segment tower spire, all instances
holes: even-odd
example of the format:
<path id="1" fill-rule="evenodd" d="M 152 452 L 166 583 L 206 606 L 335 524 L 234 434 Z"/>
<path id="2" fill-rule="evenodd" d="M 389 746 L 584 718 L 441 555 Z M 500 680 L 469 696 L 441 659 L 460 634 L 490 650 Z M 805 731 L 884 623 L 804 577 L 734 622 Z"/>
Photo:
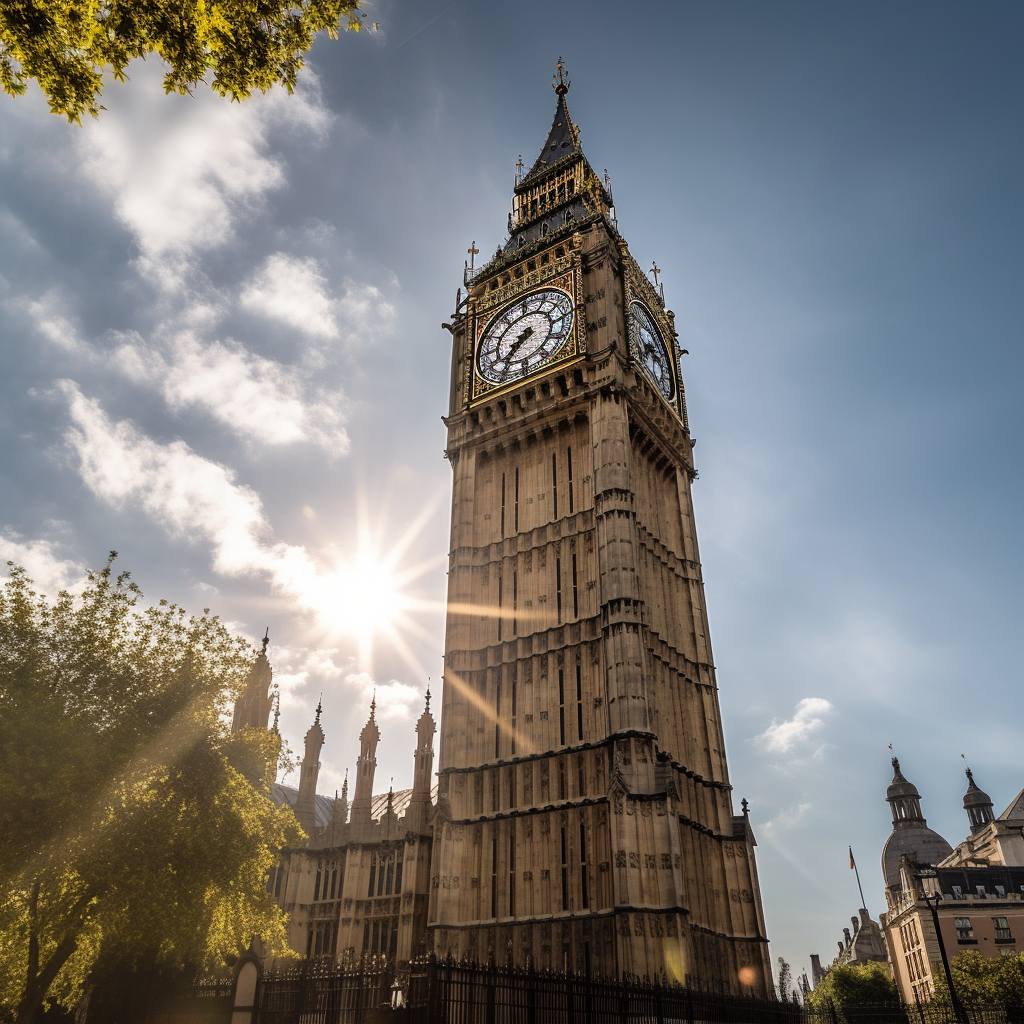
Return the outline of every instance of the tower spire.
<path id="1" fill-rule="evenodd" d="M 977 786 L 971 768 L 967 767 L 965 773 L 968 780 L 968 788 L 963 800 L 963 806 L 968 815 L 972 834 L 978 832 L 991 822 L 994 818 L 993 806 L 991 798 Z"/>

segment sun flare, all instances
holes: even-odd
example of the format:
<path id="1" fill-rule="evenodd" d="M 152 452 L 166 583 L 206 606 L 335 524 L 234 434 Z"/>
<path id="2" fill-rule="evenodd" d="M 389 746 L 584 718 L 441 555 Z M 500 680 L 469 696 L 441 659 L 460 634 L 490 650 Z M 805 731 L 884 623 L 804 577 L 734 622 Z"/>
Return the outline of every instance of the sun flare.
<path id="1" fill-rule="evenodd" d="M 371 550 L 362 550 L 351 562 L 336 567 L 324 580 L 324 615 L 338 632 L 350 635 L 361 645 L 371 643 L 376 634 L 390 632 L 403 608 L 403 598 L 400 581 L 387 561 Z"/>

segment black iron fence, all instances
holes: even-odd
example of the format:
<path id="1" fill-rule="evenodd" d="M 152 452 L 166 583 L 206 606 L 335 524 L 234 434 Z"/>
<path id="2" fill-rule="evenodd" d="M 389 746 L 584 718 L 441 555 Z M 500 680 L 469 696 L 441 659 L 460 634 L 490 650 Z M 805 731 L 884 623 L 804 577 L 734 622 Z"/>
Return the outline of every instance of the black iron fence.
<path id="1" fill-rule="evenodd" d="M 411 1024 L 677 1024 L 753 1024 L 801 1024 L 802 1010 L 796 1005 L 642 982 L 591 978 L 570 974 L 430 959 L 410 966 L 407 999 Z"/>
<path id="2" fill-rule="evenodd" d="M 728 995 L 697 989 L 635 981 L 597 978 L 514 967 L 425 958 L 400 967 L 382 956 L 341 964 L 313 960 L 290 968 L 265 972 L 257 987 L 253 1024 L 1024 1024 L 1024 1018 L 1001 1006 L 966 1007 L 960 1020 L 951 1008 L 935 1002 L 914 1007 L 890 1003 L 816 1007 Z"/>
<path id="3" fill-rule="evenodd" d="M 361 959 L 352 964 L 340 965 L 324 960 L 313 960 L 291 967 L 265 972 L 257 984 L 253 1024 L 368 1024 L 384 1010 L 390 1009 L 395 972 L 393 964 L 384 956 Z"/>

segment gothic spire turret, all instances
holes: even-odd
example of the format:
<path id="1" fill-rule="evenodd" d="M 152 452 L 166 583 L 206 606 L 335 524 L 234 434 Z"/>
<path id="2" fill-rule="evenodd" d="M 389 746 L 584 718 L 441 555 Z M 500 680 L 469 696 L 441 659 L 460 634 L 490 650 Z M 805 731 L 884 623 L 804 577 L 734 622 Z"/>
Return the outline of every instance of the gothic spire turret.
<path id="1" fill-rule="evenodd" d="M 262 647 L 251 668 L 243 691 L 235 702 L 231 731 L 234 732 L 246 727 L 268 729 L 272 705 L 272 699 L 270 694 L 273 674 L 267 655 L 267 648 L 269 641 L 269 630 L 268 628 L 262 642 Z"/>
<path id="2" fill-rule="evenodd" d="M 314 722 L 306 734 L 304 742 L 304 752 L 300 770 L 299 788 L 295 808 L 296 817 L 300 825 L 312 840 L 315 833 L 315 807 L 316 789 L 320 765 L 319 759 L 325 738 L 320 722 L 322 707 L 322 700 L 318 705 Z"/>
<path id="3" fill-rule="evenodd" d="M 380 732 L 375 720 L 376 702 L 374 693 L 370 708 L 370 715 L 360 734 L 360 753 L 357 763 L 357 773 L 355 793 L 352 805 L 352 820 L 369 821 L 371 816 L 373 785 L 376 766 L 375 752 L 380 739 Z"/>
<path id="4" fill-rule="evenodd" d="M 963 805 L 968 815 L 972 834 L 978 832 L 994 820 L 993 805 L 991 798 L 976 785 L 972 770 L 967 766 L 966 773 L 968 781 L 968 788 L 963 800 Z"/>
<path id="5" fill-rule="evenodd" d="M 414 770 L 413 791 L 411 796 L 409 813 L 420 816 L 424 823 L 429 815 L 433 772 L 433 746 L 436 727 L 434 719 L 430 711 L 430 692 L 428 684 L 425 700 L 425 706 L 416 726 L 417 743 L 414 755 Z"/>

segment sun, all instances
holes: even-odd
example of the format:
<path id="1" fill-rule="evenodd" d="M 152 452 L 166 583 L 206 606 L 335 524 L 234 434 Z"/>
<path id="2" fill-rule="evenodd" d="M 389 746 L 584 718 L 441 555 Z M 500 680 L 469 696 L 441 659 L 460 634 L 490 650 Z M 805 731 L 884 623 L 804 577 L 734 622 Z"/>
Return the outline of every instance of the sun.
<path id="1" fill-rule="evenodd" d="M 404 606 L 401 581 L 387 558 L 368 548 L 362 548 L 350 562 L 339 565 L 325 577 L 322 614 L 337 632 L 353 637 L 361 647 L 371 644 L 375 635 L 391 632 Z"/>

